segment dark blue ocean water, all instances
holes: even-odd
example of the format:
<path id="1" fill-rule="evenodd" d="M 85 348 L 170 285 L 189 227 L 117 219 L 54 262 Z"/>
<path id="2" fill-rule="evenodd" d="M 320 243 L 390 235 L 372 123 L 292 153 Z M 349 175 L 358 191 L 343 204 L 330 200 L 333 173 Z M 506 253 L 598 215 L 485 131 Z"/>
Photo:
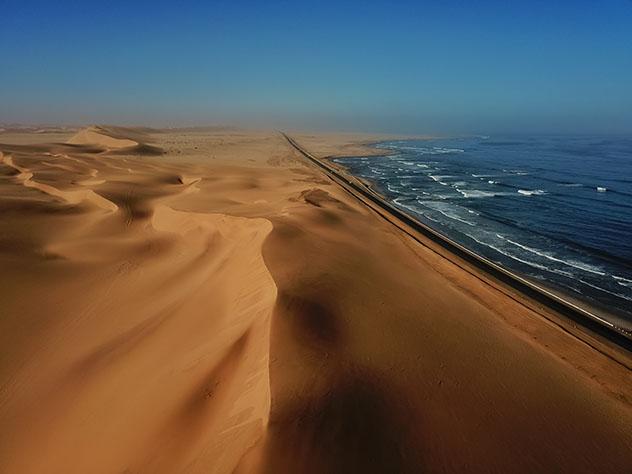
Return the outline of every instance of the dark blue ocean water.
<path id="1" fill-rule="evenodd" d="M 372 181 L 378 189 L 400 207 L 470 249 L 514 271 L 611 313 L 611 319 L 617 326 L 632 329 L 632 138 L 580 137 L 548 137 L 511 138 L 485 137 L 381 142 L 374 146 L 385 150 L 385 156 L 335 159 L 355 175 Z"/>

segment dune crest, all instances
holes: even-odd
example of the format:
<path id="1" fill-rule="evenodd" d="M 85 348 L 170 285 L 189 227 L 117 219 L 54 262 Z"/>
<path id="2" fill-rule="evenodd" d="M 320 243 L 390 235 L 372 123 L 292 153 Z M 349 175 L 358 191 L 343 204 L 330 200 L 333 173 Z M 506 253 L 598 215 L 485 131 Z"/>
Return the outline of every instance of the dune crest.
<path id="1" fill-rule="evenodd" d="M 21 167 L 15 164 L 11 156 L 6 156 L 0 152 L 0 162 L 12 168 L 18 173 L 15 179 L 25 186 L 36 189 L 51 196 L 57 197 L 70 204 L 77 204 L 83 201 L 88 201 L 107 211 L 114 212 L 118 211 L 118 206 L 90 189 L 78 190 L 61 190 L 53 186 L 39 182 L 33 179 L 33 174 L 29 169 Z M 93 181 L 92 184 L 100 184 L 105 181 Z M 84 184 L 91 184 L 86 181 Z"/>
<path id="2" fill-rule="evenodd" d="M 118 149 L 138 146 L 139 143 L 133 140 L 124 138 L 117 138 L 110 136 L 104 128 L 96 126 L 92 126 L 81 130 L 67 141 L 67 143 L 75 145 L 91 145 L 103 147 L 109 149 Z"/>

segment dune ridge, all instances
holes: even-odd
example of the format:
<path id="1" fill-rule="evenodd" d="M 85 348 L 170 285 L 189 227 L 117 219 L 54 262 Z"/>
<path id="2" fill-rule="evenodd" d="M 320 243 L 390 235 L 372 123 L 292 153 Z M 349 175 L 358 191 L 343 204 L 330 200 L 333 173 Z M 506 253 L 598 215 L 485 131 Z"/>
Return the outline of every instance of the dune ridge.
<path id="1" fill-rule="evenodd" d="M 276 133 L 222 129 L 152 130 L 93 126 L 72 144 L 31 142 L 26 132 L 3 134 L 0 146 L 0 446 L 0 471 L 27 473 L 141 472 L 154 473 L 541 472 L 623 472 L 632 462 L 632 382 L 627 368 L 579 341 L 519 301 L 446 260 L 432 244 L 413 241 L 341 190 L 303 159 Z M 367 136 L 296 136 L 320 156 L 361 150 Z M 164 154 L 137 154 L 139 146 L 151 143 Z"/>
<path id="2" fill-rule="evenodd" d="M 11 156 L 5 156 L 0 152 L 0 163 L 3 163 L 19 172 L 15 179 L 21 182 L 24 186 L 36 189 L 52 196 L 57 197 L 62 199 L 70 204 L 77 204 L 83 201 L 88 201 L 105 210 L 114 212 L 118 210 L 118 206 L 112 202 L 104 198 L 90 189 L 84 190 L 62 191 L 50 185 L 38 182 L 32 179 L 34 174 L 27 168 L 23 168 L 15 164 Z M 100 184 L 104 181 L 94 181 L 84 180 L 83 184 Z M 67 169 L 62 166 L 62 169 Z"/>
<path id="3" fill-rule="evenodd" d="M 47 276 L 35 277 L 13 298 L 4 299 L 3 309 L 17 318 L 3 322 L 4 348 L 1 406 L 3 433 L 0 437 L 0 470 L 11 472 L 117 472 L 128 468 L 132 472 L 174 472 L 189 464 L 235 466 L 243 449 L 260 437 L 269 413 L 268 353 L 269 321 L 276 289 L 261 257 L 261 247 L 272 226 L 266 219 L 233 217 L 222 213 L 196 213 L 174 210 L 170 201 L 193 192 L 201 179 L 192 173 L 158 172 L 154 165 L 92 154 L 69 155 L 49 152 L 40 159 L 27 148 L 24 153 L 17 149 L 0 160 L 8 176 L 2 183 L 3 210 L 17 235 L 0 240 L 0 249 L 7 252 L 2 281 L 5 291 L 16 285 L 7 279 L 23 274 L 23 260 L 30 255 L 32 269 L 47 268 Z M 29 344 L 30 328 L 47 328 L 36 344 Z M 7 246 L 32 232 L 28 249 Z M 23 298 L 33 294 L 52 304 L 49 308 Z M 21 228 L 25 210 L 32 229 Z M 38 456 L 24 455 L 34 446 L 38 446 Z M 54 222 L 54 232 L 45 231 Z"/>
<path id="4" fill-rule="evenodd" d="M 148 133 L 148 129 L 134 128 L 134 129 L 119 127 L 92 126 L 87 128 L 82 129 L 65 142 L 70 145 L 87 146 L 98 147 L 111 154 L 161 155 L 163 150 L 146 142 L 151 138 Z"/>
<path id="5" fill-rule="evenodd" d="M 93 145 L 102 146 L 106 148 L 113 149 L 127 148 L 137 146 L 139 143 L 133 140 L 125 138 L 116 138 L 108 134 L 106 130 L 97 126 L 93 126 L 82 130 L 81 130 L 66 142 L 70 144 L 85 145 Z"/>

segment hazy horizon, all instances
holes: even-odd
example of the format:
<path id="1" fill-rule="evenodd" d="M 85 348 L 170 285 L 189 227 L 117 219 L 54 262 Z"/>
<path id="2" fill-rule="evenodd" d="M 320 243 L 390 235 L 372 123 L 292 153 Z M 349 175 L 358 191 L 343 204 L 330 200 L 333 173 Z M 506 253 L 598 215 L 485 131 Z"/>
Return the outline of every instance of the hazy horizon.
<path id="1" fill-rule="evenodd" d="M 460 1 L 388 4 L 384 2 L 324 2 L 311 6 L 278 1 L 264 6 L 254 2 L 214 2 L 210 5 L 154 3 L 151 7 L 114 2 L 108 4 L 67 2 L 62 6 L 39 2 L 4 2 L 0 49 L 6 70 L 0 80 L 0 123 L 84 124 L 89 123 L 141 124 L 151 126 L 184 126 L 216 124 L 411 134 L 632 133 L 632 1 L 610 0 L 603 2 L 514 2 L 486 1 L 473 5 Z"/>

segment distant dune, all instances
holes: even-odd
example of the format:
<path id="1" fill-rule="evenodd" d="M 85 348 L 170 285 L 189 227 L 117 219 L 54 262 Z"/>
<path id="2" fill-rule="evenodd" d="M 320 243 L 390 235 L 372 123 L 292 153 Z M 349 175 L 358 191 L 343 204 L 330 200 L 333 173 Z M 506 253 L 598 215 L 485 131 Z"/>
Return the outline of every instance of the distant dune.
<path id="1" fill-rule="evenodd" d="M 78 133 L 68 140 L 68 143 L 72 144 L 101 146 L 105 148 L 116 149 L 133 147 L 138 145 L 138 142 L 128 139 L 116 138 L 110 135 L 108 135 L 105 129 L 98 127 L 89 127 L 78 132 Z"/>
<path id="2" fill-rule="evenodd" d="M 421 237 L 418 242 L 353 198 L 297 154 L 279 134 L 218 128 L 175 130 L 94 126 L 78 131 L 56 131 L 45 144 L 39 132 L 4 131 L 0 141 L 0 473 L 267 473 L 574 472 L 627 472 L 632 464 L 632 383 L 629 357 L 613 358 L 599 352 L 542 316 L 546 309 L 535 307 Z M 296 139 L 319 156 L 364 153 L 370 136 L 296 134 Z"/>
<path id="3" fill-rule="evenodd" d="M 149 139 L 146 130 L 136 129 L 127 129 L 120 127 L 110 127 L 92 126 L 81 130 L 69 139 L 67 143 L 73 145 L 87 145 L 101 148 L 116 153 L 150 155 L 157 155 L 162 154 L 162 150 L 145 142 Z"/>

